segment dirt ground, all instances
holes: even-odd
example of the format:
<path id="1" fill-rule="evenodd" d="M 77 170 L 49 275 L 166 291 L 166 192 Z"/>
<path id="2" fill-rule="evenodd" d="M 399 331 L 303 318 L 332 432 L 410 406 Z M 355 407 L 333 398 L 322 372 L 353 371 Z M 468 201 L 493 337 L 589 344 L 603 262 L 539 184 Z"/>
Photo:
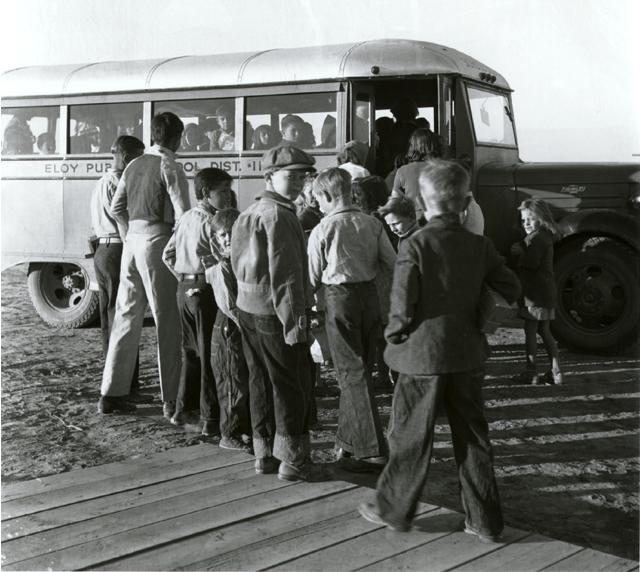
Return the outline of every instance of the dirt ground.
<path id="1" fill-rule="evenodd" d="M 638 559 L 638 504 L 639 448 L 638 431 L 639 389 L 638 360 L 631 352 L 620 356 L 599 356 L 562 352 L 566 381 L 564 386 L 528 386 L 515 384 L 511 378 L 522 369 L 522 331 L 503 328 L 490 338 L 493 351 L 488 366 L 484 390 L 505 520 L 510 525 L 629 558 Z M 157 401 L 140 407 L 136 415 L 99 416 L 96 412 L 102 365 L 99 329 L 57 330 L 47 327 L 38 317 L 28 299 L 25 266 L 1 273 L 2 477 L 4 483 L 25 480 L 196 444 L 204 439 L 197 431 L 174 427 L 162 418 L 155 360 L 155 328 L 143 328 L 140 377 L 143 391 L 153 393 Z M 426 501 L 461 511 L 449 429 L 444 417 L 437 426 L 437 440 L 425 495 Z M 328 396 L 318 399 L 320 426 L 312 435 L 315 462 L 333 461 L 333 440 L 337 419 L 337 385 L 330 369 L 322 370 Z M 391 395 L 383 392 L 378 397 L 385 424 L 390 411 Z"/>

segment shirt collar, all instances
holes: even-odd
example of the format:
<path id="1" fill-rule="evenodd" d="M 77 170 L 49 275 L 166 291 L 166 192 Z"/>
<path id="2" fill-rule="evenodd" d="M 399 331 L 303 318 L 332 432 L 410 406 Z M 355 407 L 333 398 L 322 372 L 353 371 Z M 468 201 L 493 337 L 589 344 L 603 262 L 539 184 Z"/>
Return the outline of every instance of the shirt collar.
<path id="1" fill-rule="evenodd" d="M 147 154 L 155 155 L 160 156 L 167 156 L 172 159 L 175 159 L 176 156 L 174 152 L 167 148 L 157 144 L 154 144 L 146 150 Z"/>
<path id="2" fill-rule="evenodd" d="M 197 206 L 206 212 L 212 215 L 215 215 L 218 211 L 218 209 L 217 209 L 210 204 L 206 199 L 202 199 L 198 201 Z"/>
<path id="3" fill-rule="evenodd" d="M 354 205 L 345 205 L 347 206 L 340 207 L 332 211 L 325 216 L 332 216 L 340 214 L 347 212 L 362 212 L 362 211 L 358 206 Z"/>

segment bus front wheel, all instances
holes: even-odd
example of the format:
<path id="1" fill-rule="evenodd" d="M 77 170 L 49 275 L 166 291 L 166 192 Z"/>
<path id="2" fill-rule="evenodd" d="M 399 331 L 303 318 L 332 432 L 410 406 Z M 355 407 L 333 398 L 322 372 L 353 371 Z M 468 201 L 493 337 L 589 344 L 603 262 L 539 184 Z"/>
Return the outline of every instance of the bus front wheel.
<path id="1" fill-rule="evenodd" d="M 559 340 L 569 347 L 588 350 L 607 351 L 623 349 L 637 339 L 640 320 L 640 261 L 637 254 L 627 246 L 613 239 L 604 237 L 594 237 L 567 245 L 559 250 L 555 268 L 556 279 L 558 287 L 558 303 L 556 319 L 552 324 L 554 333 Z"/>
<path id="2" fill-rule="evenodd" d="M 99 317 L 99 300 L 98 293 L 89 289 L 89 278 L 80 266 L 68 263 L 31 263 L 28 270 L 28 290 L 33 305 L 37 312 L 44 322 L 51 326 L 63 328 L 78 328 L 90 325 Z"/>

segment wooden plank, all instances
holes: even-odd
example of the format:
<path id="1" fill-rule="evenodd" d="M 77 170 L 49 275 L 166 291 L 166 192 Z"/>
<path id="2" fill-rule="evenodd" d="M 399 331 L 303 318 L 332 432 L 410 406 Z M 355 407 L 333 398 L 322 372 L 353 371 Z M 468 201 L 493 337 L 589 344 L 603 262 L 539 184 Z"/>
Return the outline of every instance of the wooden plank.
<path id="1" fill-rule="evenodd" d="M 149 525 L 117 533 L 114 528 L 109 536 L 102 534 L 98 539 L 17 562 L 2 565 L 5 570 L 40 570 L 44 569 L 61 570 L 88 568 L 109 568 L 103 563 L 213 529 L 220 529 L 232 523 L 274 511 L 318 497 L 326 496 L 354 486 L 343 482 L 306 483 L 296 485 L 286 484 L 273 477 L 260 476 L 254 479 L 267 483 L 262 494 L 257 494 L 257 487 L 253 496 L 226 503 L 222 505 L 181 515 L 176 517 L 165 513 L 159 515 L 162 520 Z M 218 487 L 223 495 L 229 487 Z M 200 495 L 200 505 L 206 499 L 205 495 Z M 277 490 L 268 490 L 269 484 Z M 219 532 L 224 535 L 224 529 Z"/>
<path id="2" fill-rule="evenodd" d="M 3 503 L 3 520 L 75 503 L 102 496 L 111 494 L 177 478 L 189 474 L 245 462 L 250 458 L 246 453 L 226 451 L 213 448 L 209 454 L 186 462 L 174 462 L 166 461 L 166 465 L 153 467 L 144 467 L 127 473 L 81 485 L 74 485 L 52 491 L 19 498 Z"/>
<path id="3" fill-rule="evenodd" d="M 114 561 L 107 563 L 109 570 L 148 570 L 193 569 L 200 570 L 220 568 L 227 569 L 248 569 L 248 567 L 227 563 L 234 562 L 238 557 L 248 553 L 255 554 L 264 546 L 282 542 L 286 539 L 294 538 L 299 541 L 312 530 L 322 530 L 340 522 L 343 532 L 349 528 L 348 522 L 355 518 L 353 506 L 371 495 L 371 490 L 355 487 L 318 499 L 311 499 L 304 503 L 288 507 L 283 510 L 236 523 L 222 529 L 218 529 Z"/>
<path id="4" fill-rule="evenodd" d="M 67 525 L 163 499 L 201 489 L 206 485 L 210 485 L 212 481 L 227 475 L 234 475 L 236 479 L 253 474 L 253 461 L 211 470 L 154 484 L 145 487 L 125 491 L 84 501 L 80 505 L 76 503 L 4 521 L 2 525 L 1 541 L 9 540 L 62 526 Z"/>
<path id="5" fill-rule="evenodd" d="M 159 522 L 169 518 L 173 518 L 224 504 L 230 501 L 262 493 L 288 484 L 272 478 L 260 478 L 252 471 L 241 479 L 234 475 L 226 475 L 219 478 L 213 478 L 209 483 L 201 485 L 198 490 L 162 499 L 150 503 L 68 525 L 7 541 L 3 545 L 4 564 L 14 562 L 93 541 L 108 536 Z M 82 505 L 76 505 L 78 510 L 82 511 Z"/>
<path id="6" fill-rule="evenodd" d="M 580 550 L 580 547 L 574 546 L 567 543 L 552 540 L 542 535 L 533 534 L 504 547 L 499 550 L 478 558 L 456 568 L 456 572 L 484 572 L 489 568 L 499 570 L 516 570 L 522 568 L 522 564 L 526 563 L 527 569 L 534 570 L 540 570 L 552 565 L 562 559 Z"/>
<path id="7" fill-rule="evenodd" d="M 498 544 L 484 543 L 474 536 L 461 532 L 455 532 L 412 550 L 377 562 L 362 570 L 387 570 L 391 569 L 414 570 L 424 570 L 428 566 L 429 572 L 433 572 L 454 569 L 475 559 L 488 554 L 498 555 L 505 545 L 521 539 L 528 534 L 524 531 L 506 527 L 503 533 L 503 543 Z M 549 543 L 543 545 L 545 550 L 556 550 L 558 555 L 556 560 L 575 551 L 576 547 L 549 539 Z M 485 570 L 501 570 L 493 565 L 492 559 L 487 557 Z M 527 561 L 525 570 L 536 570 L 536 566 L 530 566 Z M 515 570 L 523 570 L 522 563 Z M 540 551 L 543 547 L 538 545 Z"/>
<path id="8" fill-rule="evenodd" d="M 361 518 L 354 506 L 350 521 L 343 523 L 338 523 L 310 533 L 302 538 L 278 542 L 278 544 L 266 546 L 259 550 L 249 547 L 245 554 L 239 553 L 235 559 L 221 562 L 215 569 L 254 569 L 258 567 L 262 569 L 305 570 L 336 570 L 345 568 L 356 569 L 362 565 L 375 560 L 375 554 L 387 555 L 421 544 L 425 542 L 424 534 L 413 531 L 406 533 L 393 532 L 383 526 L 373 524 Z M 420 516 L 442 514 L 449 511 L 430 505 L 422 505 Z"/>
<path id="9" fill-rule="evenodd" d="M 89 483 L 106 478 L 125 474 L 138 469 L 164 466 L 168 463 L 178 463 L 192 460 L 219 450 L 217 446 L 207 443 L 202 443 L 197 445 L 175 448 L 148 456 L 116 462 L 88 468 L 76 470 L 31 480 L 2 485 L 2 502 L 26 496 Z"/>
<path id="10" fill-rule="evenodd" d="M 406 533 L 394 532 L 385 527 L 367 522 L 361 517 L 350 525 L 349 530 L 343 532 L 343 542 L 337 537 L 334 544 L 301 557 L 285 560 L 281 555 L 280 564 L 273 568 L 277 570 L 299 570 L 312 571 L 357 569 L 425 544 L 446 536 L 457 526 L 461 519 L 460 515 L 444 508 L 428 507 L 428 512 L 414 520 L 414 528 Z"/>
<path id="11" fill-rule="evenodd" d="M 638 569 L 638 562 L 588 548 L 585 548 L 563 560 L 559 561 L 545 569 L 545 571 L 560 572 L 624 572 Z"/>

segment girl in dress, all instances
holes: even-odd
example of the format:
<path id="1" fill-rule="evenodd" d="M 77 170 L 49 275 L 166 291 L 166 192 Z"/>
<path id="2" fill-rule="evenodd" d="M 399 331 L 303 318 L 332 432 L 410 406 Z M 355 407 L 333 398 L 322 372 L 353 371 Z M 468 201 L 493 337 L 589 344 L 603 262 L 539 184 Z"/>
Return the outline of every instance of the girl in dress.
<path id="1" fill-rule="evenodd" d="M 535 385 L 541 382 L 537 372 L 536 356 L 537 350 L 537 333 L 541 336 L 550 361 L 550 370 L 545 373 L 543 380 L 548 383 L 563 384 L 563 377 L 559 361 L 557 345 L 550 331 L 550 321 L 555 318 L 556 288 L 553 272 L 553 244 L 560 235 L 547 204 L 539 199 L 526 199 L 518 208 L 526 235 L 523 240 L 513 245 L 511 249 L 522 285 L 523 296 L 520 302 L 520 315 L 524 320 L 526 356 L 526 371 L 519 376 L 519 381 Z"/>

